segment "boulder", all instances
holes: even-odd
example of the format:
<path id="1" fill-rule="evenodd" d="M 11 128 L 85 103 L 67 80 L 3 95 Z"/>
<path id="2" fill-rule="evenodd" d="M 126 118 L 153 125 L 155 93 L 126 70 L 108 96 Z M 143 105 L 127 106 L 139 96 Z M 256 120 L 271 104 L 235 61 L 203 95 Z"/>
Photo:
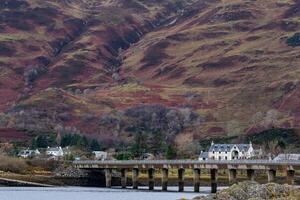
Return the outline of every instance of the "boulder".
<path id="1" fill-rule="evenodd" d="M 215 194 L 203 197 L 197 197 L 193 200 L 270 200 L 283 200 L 287 199 L 292 200 L 296 200 L 300 199 L 300 190 L 292 186 L 288 185 L 282 185 L 274 183 L 260 184 L 256 182 L 250 181 L 246 181 L 234 185 Z"/>

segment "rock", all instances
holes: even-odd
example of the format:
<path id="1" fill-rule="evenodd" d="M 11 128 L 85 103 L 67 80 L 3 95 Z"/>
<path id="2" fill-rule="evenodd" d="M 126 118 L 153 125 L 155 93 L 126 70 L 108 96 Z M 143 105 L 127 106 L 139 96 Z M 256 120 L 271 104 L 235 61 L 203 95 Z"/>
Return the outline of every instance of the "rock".
<path id="1" fill-rule="evenodd" d="M 72 167 L 64 168 L 62 167 L 57 169 L 55 173 L 57 175 L 55 176 L 62 177 L 72 177 L 72 178 L 76 177 L 78 178 L 83 177 L 87 177 L 88 175 L 85 171 L 75 168 L 71 166 Z"/>
<path id="2" fill-rule="evenodd" d="M 288 185 L 282 185 L 274 183 L 270 183 L 262 185 L 256 182 L 247 181 L 245 182 L 239 183 L 232 186 L 227 189 L 221 191 L 216 194 L 203 197 L 197 197 L 193 200 L 266 200 L 270 199 L 275 200 L 286 200 L 284 199 L 292 200 L 296 200 L 300 199 L 300 190 Z"/>

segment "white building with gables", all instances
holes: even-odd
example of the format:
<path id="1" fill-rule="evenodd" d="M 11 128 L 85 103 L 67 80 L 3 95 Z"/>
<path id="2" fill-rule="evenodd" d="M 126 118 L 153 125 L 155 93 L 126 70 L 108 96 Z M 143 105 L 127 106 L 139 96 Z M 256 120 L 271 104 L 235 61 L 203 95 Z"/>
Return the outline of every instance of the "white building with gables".
<path id="1" fill-rule="evenodd" d="M 201 152 L 200 157 L 199 155 L 199 160 L 231 160 L 244 159 L 248 159 L 254 156 L 255 152 L 252 146 L 252 143 L 246 144 L 214 144 L 214 142 L 212 142 L 208 152 Z"/>
<path id="2" fill-rule="evenodd" d="M 49 156 L 60 157 L 64 156 L 64 152 L 62 148 L 60 147 L 48 147 L 46 151 L 46 155 Z"/>

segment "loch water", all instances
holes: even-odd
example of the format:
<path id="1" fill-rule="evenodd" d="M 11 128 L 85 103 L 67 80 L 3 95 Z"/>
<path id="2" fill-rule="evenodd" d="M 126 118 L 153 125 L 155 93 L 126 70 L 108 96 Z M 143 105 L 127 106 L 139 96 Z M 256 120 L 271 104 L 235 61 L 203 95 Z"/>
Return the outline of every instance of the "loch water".
<path id="1" fill-rule="evenodd" d="M 177 187 L 170 187 L 168 192 L 163 192 L 159 190 L 161 189 L 156 187 L 154 191 L 148 191 L 145 187 L 138 190 L 113 188 L 114 189 L 100 188 L 69 187 L 40 188 L 34 187 L 0 187 L 0 199 L 3 200 L 169 200 L 188 199 L 192 199 L 197 196 L 202 195 L 207 195 L 211 192 L 209 187 L 202 187 L 200 193 L 196 193 L 192 192 L 193 188 L 189 187 L 185 188 L 185 192 L 176 192 Z"/>

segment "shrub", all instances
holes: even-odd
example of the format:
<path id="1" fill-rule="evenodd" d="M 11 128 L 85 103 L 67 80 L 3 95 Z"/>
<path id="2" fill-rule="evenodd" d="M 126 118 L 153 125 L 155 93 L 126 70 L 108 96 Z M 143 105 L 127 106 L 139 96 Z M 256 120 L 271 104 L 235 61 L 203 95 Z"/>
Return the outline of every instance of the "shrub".
<path id="1" fill-rule="evenodd" d="M 296 33 L 292 36 L 287 39 L 286 42 L 288 46 L 290 46 L 295 47 L 300 46 L 300 32 Z"/>
<path id="2" fill-rule="evenodd" d="M 26 163 L 32 168 L 38 168 L 48 171 L 54 171 L 56 169 L 60 166 L 60 162 L 59 161 L 51 160 L 32 159 L 29 160 L 28 159 Z"/>

